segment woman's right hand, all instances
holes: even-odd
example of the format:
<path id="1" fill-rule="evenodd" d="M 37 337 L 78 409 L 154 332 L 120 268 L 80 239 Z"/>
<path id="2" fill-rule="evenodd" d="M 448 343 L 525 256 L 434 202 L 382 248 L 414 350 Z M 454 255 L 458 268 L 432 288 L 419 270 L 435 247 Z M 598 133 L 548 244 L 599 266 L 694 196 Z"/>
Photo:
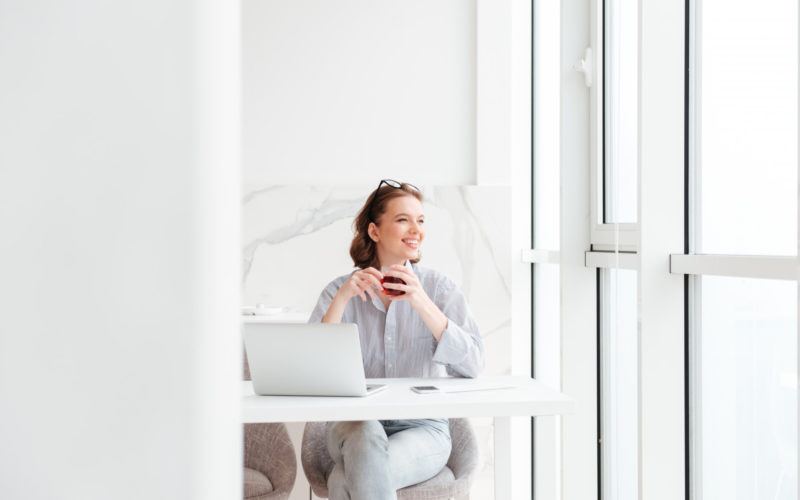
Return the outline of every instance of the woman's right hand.
<path id="1" fill-rule="evenodd" d="M 379 271 L 372 267 L 358 270 L 354 272 L 351 276 L 340 288 L 337 294 L 344 294 L 343 297 L 347 302 L 351 298 L 357 295 L 361 296 L 362 301 L 367 301 L 367 294 L 374 299 L 376 296 L 375 287 L 379 290 L 382 288 L 381 280 L 383 277 Z"/>
<path id="2" fill-rule="evenodd" d="M 377 296 L 373 287 L 382 288 L 381 282 L 382 274 L 373 267 L 357 270 L 349 278 L 338 290 L 326 313 L 322 319 L 322 323 L 340 323 L 342 319 L 346 305 L 352 297 L 359 295 L 364 302 L 369 294 L 373 299 Z"/>

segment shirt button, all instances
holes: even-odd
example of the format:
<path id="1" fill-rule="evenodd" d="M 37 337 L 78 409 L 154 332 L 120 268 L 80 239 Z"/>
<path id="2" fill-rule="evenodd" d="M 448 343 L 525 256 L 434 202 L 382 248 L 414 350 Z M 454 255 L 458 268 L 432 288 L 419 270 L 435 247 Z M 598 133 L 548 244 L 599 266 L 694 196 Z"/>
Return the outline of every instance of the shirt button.
<path id="1" fill-rule="evenodd" d="M 392 368 L 392 364 L 389 364 L 388 367 L 391 368 Z"/>
<path id="2" fill-rule="evenodd" d="M 392 339 L 390 335 L 388 338 L 387 336 L 387 341 L 391 341 Z"/>

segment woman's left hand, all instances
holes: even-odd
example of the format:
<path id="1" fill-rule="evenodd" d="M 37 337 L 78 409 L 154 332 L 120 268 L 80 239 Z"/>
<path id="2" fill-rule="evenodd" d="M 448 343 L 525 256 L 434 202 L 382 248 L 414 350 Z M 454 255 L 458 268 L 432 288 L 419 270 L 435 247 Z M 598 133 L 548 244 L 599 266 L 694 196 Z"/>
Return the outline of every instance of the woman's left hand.
<path id="1" fill-rule="evenodd" d="M 400 300 L 408 300 L 412 308 L 417 310 L 422 306 L 430 301 L 418 278 L 413 272 L 403 265 L 392 265 L 390 270 L 383 275 L 402 279 L 406 284 L 387 282 L 383 283 L 384 288 L 398 290 L 405 293 L 398 295 L 388 295 L 388 298 L 393 301 Z"/>
<path id="2" fill-rule="evenodd" d="M 405 284 L 384 282 L 383 286 L 388 289 L 393 289 L 406 292 L 400 295 L 388 295 L 391 301 L 405 300 L 409 301 L 412 308 L 417 311 L 435 339 L 439 341 L 448 325 L 448 319 L 428 296 L 422 287 L 416 275 L 406 267 L 401 265 L 393 265 L 389 271 L 384 273 L 384 276 L 390 276 L 403 280 Z"/>

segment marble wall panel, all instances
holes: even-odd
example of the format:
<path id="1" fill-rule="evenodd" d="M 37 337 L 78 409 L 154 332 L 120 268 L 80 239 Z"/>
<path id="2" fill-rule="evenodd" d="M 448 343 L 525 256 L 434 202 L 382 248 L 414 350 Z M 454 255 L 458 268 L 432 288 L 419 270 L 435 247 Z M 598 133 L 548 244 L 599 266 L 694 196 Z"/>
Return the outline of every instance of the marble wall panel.
<path id="1" fill-rule="evenodd" d="M 244 305 L 264 304 L 291 313 L 310 314 L 322 289 L 333 279 L 352 270 L 353 264 L 349 256 L 352 219 L 375 186 L 272 185 L 274 186 L 246 186 L 244 199 L 243 286 Z M 467 298 L 487 348 L 487 374 L 510 374 L 510 320 L 511 316 L 510 277 L 511 260 L 510 237 L 510 187 L 496 186 L 421 186 L 425 197 L 426 233 L 420 265 L 437 269 L 455 281 Z"/>

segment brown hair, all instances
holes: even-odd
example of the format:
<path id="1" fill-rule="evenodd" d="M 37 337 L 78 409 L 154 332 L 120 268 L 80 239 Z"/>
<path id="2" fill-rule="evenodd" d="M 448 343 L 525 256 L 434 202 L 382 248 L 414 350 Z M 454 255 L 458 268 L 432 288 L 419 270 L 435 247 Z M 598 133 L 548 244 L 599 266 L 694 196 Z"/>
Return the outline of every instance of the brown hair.
<path id="1" fill-rule="evenodd" d="M 367 200 L 354 219 L 353 226 L 354 235 L 350 248 L 350 255 L 356 267 L 360 268 L 375 267 L 379 265 L 376 248 L 376 244 L 370 237 L 368 233 L 369 224 L 373 222 L 379 226 L 379 218 L 385 213 L 388 202 L 393 199 L 403 196 L 412 196 L 423 203 L 423 196 L 419 190 L 406 183 L 402 183 L 400 187 L 396 188 L 388 185 L 382 186 L 371 193 Z M 419 255 L 416 259 L 411 259 L 411 263 L 417 263 L 420 259 Z"/>

